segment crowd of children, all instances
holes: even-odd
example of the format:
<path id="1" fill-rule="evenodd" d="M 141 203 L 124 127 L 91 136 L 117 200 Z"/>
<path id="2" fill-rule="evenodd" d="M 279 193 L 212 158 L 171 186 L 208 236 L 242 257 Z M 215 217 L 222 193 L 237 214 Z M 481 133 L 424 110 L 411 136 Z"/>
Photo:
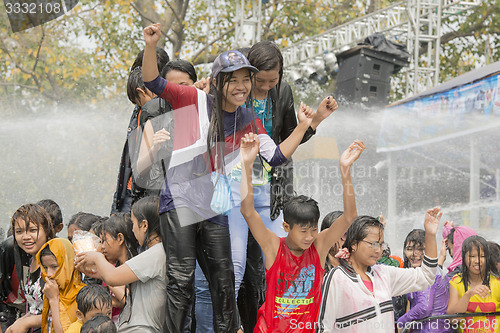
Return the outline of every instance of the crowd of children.
<path id="1" fill-rule="evenodd" d="M 438 207 L 427 210 L 423 220 L 424 230 L 412 230 L 404 241 L 401 267 L 384 241 L 385 219 L 358 215 L 350 169 L 366 148 L 364 143 L 356 139 L 339 157 L 343 194 L 343 211 L 328 213 L 319 229 L 320 210 L 316 201 L 303 195 L 292 195 L 292 156 L 296 148 L 311 137 L 320 123 L 339 107 L 331 96 L 323 100 L 316 111 L 302 103 L 295 117 L 291 88 L 282 80 L 283 59 L 279 48 L 272 42 L 259 42 L 248 51 L 248 58 L 238 50 L 224 52 L 215 59 L 210 78 L 198 81 L 193 65 L 183 60 L 169 61 L 168 55 L 156 46 L 161 34 L 160 25 L 154 24 L 144 29 L 145 47 L 132 66 L 127 86 L 128 99 L 136 106 L 132 115 L 122 156 L 110 218 L 82 212 L 74 214 L 67 226 L 68 240 L 56 236 L 63 228 L 61 209 L 52 199 L 23 205 L 11 216 L 11 236 L 0 244 L 1 333 L 126 332 L 396 332 L 406 330 L 413 332 L 500 332 L 500 246 L 479 236 L 470 228 L 445 222 L 439 257 L 436 239 L 442 213 Z M 82 234 L 97 239 L 97 245 L 83 251 L 77 244 Z M 457 313 L 481 313 L 471 316 L 427 318 Z M 452 258 L 447 274 L 442 271 L 448 250 Z"/>

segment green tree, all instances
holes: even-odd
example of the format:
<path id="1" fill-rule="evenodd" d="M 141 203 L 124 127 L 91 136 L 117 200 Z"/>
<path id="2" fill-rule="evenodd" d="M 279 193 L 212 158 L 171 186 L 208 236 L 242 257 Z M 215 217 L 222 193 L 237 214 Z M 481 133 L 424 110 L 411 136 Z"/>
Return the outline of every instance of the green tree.
<path id="1" fill-rule="evenodd" d="M 30 109 L 40 103 L 61 103 L 67 100 L 92 104 L 100 100 L 124 95 L 128 70 L 135 56 L 143 46 L 142 29 L 153 22 L 161 22 L 164 38 L 160 44 L 168 48 L 171 58 L 185 58 L 196 64 L 211 62 L 220 51 L 237 47 L 238 42 L 234 40 L 237 0 L 218 1 L 214 0 L 137 0 L 133 1 L 117 0 L 83 0 L 68 14 L 46 24 L 15 34 L 11 32 L 4 5 L 0 5 L 0 97 L 13 100 L 19 105 Z M 300 1 L 284 0 L 272 0 L 263 4 L 263 39 L 276 41 L 280 46 L 284 47 L 370 12 L 384 7 L 395 1 L 385 0 L 304 0 Z M 474 66 L 473 59 L 491 49 L 491 61 L 498 59 L 498 33 L 499 7 L 494 0 L 486 0 L 482 6 L 465 15 L 459 15 L 450 18 L 448 24 L 459 27 L 457 32 L 443 36 L 443 64 L 441 74 L 443 79 L 457 75 L 457 70 L 466 71 Z M 471 61 L 466 61 L 465 52 L 470 52 Z M 247 5 L 245 15 L 250 15 L 251 9 Z"/>

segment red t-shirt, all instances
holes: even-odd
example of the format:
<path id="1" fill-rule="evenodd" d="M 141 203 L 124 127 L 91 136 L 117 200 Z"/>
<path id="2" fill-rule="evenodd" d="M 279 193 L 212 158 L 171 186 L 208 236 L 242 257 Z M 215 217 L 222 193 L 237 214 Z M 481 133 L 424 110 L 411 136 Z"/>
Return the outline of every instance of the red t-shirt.
<path id="1" fill-rule="evenodd" d="M 257 322 L 254 333 L 273 332 L 314 332 L 321 300 L 321 293 L 324 270 L 320 262 L 319 256 L 314 244 L 299 257 L 292 254 L 285 242 L 285 238 L 281 238 L 277 256 L 271 268 L 266 271 L 267 288 L 266 293 L 266 301 L 258 311 Z"/>

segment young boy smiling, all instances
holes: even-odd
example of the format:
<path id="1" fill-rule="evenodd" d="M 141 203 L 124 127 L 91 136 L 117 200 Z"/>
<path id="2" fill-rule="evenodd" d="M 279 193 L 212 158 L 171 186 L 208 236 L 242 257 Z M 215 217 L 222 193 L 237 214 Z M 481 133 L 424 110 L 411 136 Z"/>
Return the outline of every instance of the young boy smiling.
<path id="1" fill-rule="evenodd" d="M 257 135 L 250 133 L 242 138 L 240 149 L 242 163 L 241 202 L 241 211 L 253 235 L 261 247 L 265 258 L 266 277 L 267 283 L 266 300 L 258 313 L 256 326 L 254 332 L 313 332 L 318 315 L 325 262 L 330 247 L 344 234 L 357 215 L 354 192 L 351 180 L 350 169 L 353 163 L 358 159 L 365 147 L 362 141 L 355 140 L 340 157 L 340 167 L 342 176 L 344 213 L 327 229 L 318 234 L 319 207 L 313 199 L 302 196 L 294 197 L 288 202 L 283 211 L 284 217 L 283 226 L 288 235 L 284 238 L 280 238 L 266 228 L 254 206 L 252 182 L 252 166 L 259 149 L 259 140 Z"/>

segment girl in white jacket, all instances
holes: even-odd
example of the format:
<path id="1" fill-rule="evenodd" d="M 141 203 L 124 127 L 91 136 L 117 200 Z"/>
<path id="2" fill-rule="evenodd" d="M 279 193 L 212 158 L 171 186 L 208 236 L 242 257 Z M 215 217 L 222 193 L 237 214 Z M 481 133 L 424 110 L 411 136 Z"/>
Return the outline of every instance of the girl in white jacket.
<path id="1" fill-rule="evenodd" d="M 434 208 L 427 211 L 424 224 L 425 230 L 425 255 L 421 267 L 405 269 L 375 264 L 381 255 L 383 244 L 383 225 L 375 218 L 367 216 L 358 216 L 348 230 L 343 247 L 336 256 L 340 258 L 340 265 L 332 270 L 326 275 L 323 288 L 322 300 L 317 327 L 317 332 L 381 332 L 394 333 L 394 313 L 391 297 L 425 289 L 433 283 L 437 264 L 437 255 L 436 234 L 441 216 L 440 208 Z"/>

